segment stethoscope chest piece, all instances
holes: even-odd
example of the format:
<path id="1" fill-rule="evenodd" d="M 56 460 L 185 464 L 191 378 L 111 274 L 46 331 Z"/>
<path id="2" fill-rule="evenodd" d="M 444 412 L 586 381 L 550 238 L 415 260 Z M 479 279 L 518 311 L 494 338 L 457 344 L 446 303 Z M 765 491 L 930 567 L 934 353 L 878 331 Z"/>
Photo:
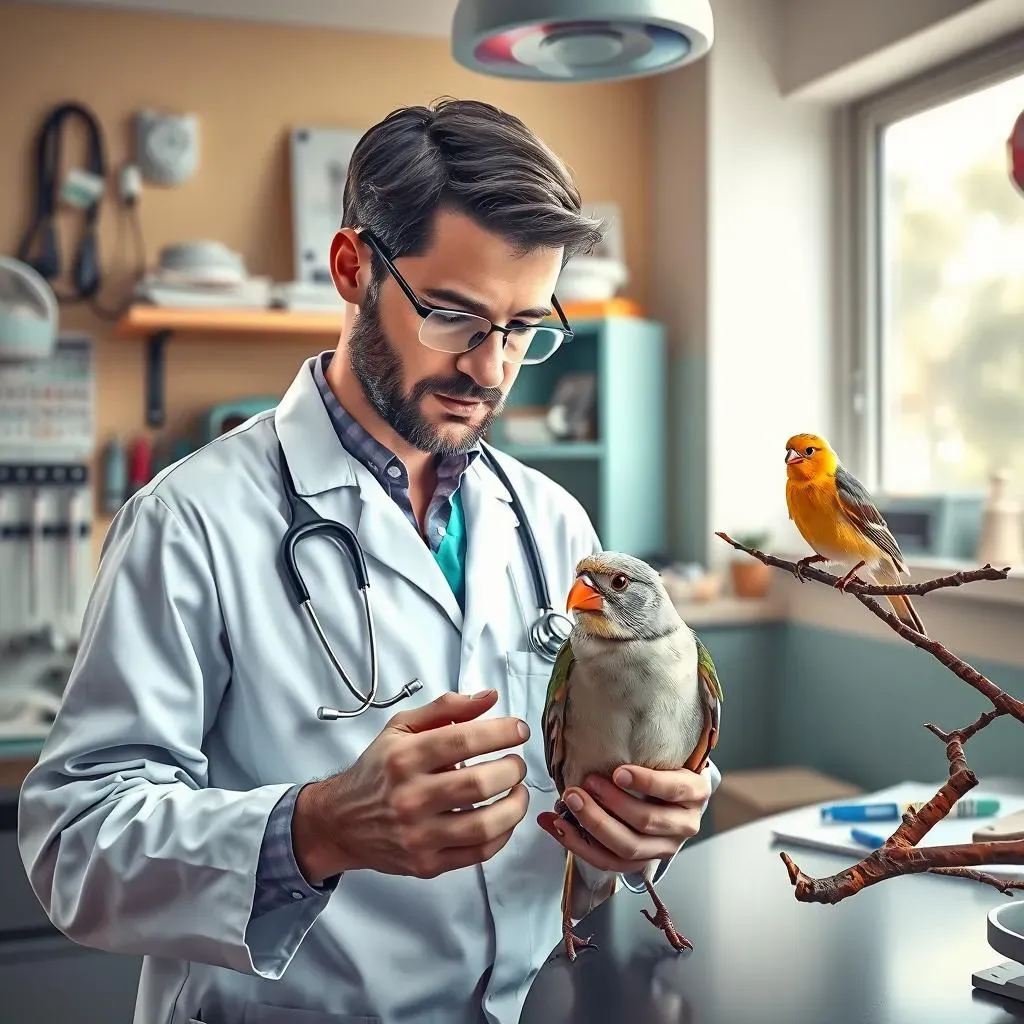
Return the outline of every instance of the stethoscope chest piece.
<path id="1" fill-rule="evenodd" d="M 552 661 L 557 655 L 559 650 L 571 634 L 573 623 L 567 616 L 549 609 L 541 614 L 530 628 L 530 637 L 531 645 L 536 653 Z"/>

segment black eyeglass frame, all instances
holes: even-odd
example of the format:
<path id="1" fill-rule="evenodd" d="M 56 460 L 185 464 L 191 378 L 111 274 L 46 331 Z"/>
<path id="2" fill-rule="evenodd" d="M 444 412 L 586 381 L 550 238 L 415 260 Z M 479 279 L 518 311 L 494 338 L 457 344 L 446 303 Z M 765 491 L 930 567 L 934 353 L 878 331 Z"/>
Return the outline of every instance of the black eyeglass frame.
<path id="1" fill-rule="evenodd" d="M 380 258 L 419 316 L 424 320 L 432 313 L 438 313 L 474 317 L 491 326 L 480 339 L 460 354 L 471 351 L 486 341 L 496 331 L 502 336 L 503 351 L 510 334 L 516 331 L 542 328 L 562 335 L 562 340 L 542 362 L 550 358 L 562 345 L 572 341 L 575 335 L 555 295 L 551 296 L 552 305 L 562 324 L 561 329 L 544 323 L 518 326 L 504 326 L 496 324 L 487 318 L 468 311 L 435 306 L 423 302 L 404 279 L 394 263 L 385 246 L 369 228 L 362 228 L 357 231 L 357 236 L 368 244 Z"/>

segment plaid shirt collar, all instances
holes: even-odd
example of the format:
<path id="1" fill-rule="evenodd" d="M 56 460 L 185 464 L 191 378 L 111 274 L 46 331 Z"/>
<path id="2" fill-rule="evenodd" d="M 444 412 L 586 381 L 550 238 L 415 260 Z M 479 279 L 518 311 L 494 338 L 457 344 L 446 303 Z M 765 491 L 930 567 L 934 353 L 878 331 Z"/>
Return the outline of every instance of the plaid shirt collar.
<path id="1" fill-rule="evenodd" d="M 407 469 L 397 456 L 368 433 L 342 406 L 328 384 L 326 378 L 326 369 L 334 353 L 329 351 L 321 354 L 315 361 L 313 371 L 316 383 L 340 442 L 344 448 L 366 468 L 401 506 L 415 526 L 416 522 L 408 496 L 409 481 Z M 478 445 L 466 453 L 444 457 L 437 463 L 437 488 L 430 504 L 427 522 L 434 522 L 440 514 L 446 523 L 450 505 L 450 499 L 457 489 L 466 470 L 481 453 Z M 435 529 L 428 532 L 432 535 L 438 533 Z"/>

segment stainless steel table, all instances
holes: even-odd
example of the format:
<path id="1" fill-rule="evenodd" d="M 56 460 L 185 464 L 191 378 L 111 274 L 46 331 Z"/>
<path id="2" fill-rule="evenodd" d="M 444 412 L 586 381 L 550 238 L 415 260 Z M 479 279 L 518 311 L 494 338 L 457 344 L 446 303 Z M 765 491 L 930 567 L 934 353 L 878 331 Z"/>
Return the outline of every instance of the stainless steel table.
<path id="1" fill-rule="evenodd" d="M 985 885 L 943 876 L 900 877 L 877 884 L 834 906 L 798 903 L 779 853 L 784 848 L 812 878 L 831 874 L 850 863 L 849 857 L 772 844 L 770 818 L 698 842 L 680 854 L 658 887 L 679 930 L 693 942 L 694 950 L 677 954 L 640 912 L 650 899 L 622 891 L 591 914 L 576 932 L 593 936 L 599 950 L 586 950 L 570 965 L 560 947 L 533 981 L 519 1024 L 860 1024 L 1002 1024 L 1024 1020 L 1024 1005 L 972 988 L 971 973 L 1006 960 L 986 943 L 987 911 L 1010 898 Z"/>

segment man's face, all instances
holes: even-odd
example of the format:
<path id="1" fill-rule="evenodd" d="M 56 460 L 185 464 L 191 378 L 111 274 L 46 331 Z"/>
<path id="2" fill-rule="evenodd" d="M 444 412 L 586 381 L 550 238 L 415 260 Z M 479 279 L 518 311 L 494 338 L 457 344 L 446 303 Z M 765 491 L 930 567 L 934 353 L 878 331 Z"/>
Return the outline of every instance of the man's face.
<path id="1" fill-rule="evenodd" d="M 473 447 L 500 413 L 520 367 L 502 360 L 501 335 L 495 332 L 473 351 L 457 355 L 428 349 L 417 338 L 423 321 L 390 273 L 376 287 L 370 286 L 351 327 L 348 346 L 352 368 L 370 404 L 398 435 L 419 450 L 440 455 L 462 453 Z M 420 300 L 426 304 L 483 315 L 498 325 L 539 322 L 539 316 L 524 316 L 524 312 L 550 309 L 550 300 L 561 266 L 562 249 L 542 249 L 519 256 L 506 240 L 481 228 L 464 215 L 445 211 L 436 216 L 431 248 L 421 256 L 398 259 L 395 266 Z"/>

